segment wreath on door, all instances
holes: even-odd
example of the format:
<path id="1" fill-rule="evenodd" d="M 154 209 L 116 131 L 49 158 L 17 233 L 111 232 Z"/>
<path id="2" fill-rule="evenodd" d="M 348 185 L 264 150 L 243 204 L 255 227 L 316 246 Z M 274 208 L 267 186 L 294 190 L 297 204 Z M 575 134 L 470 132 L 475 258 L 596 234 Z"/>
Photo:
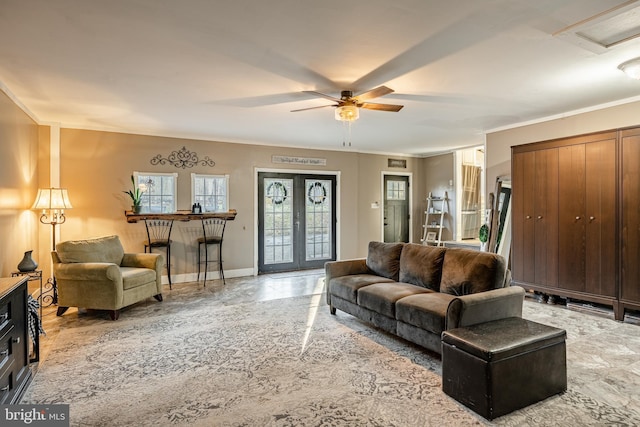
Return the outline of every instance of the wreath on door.
<path id="1" fill-rule="evenodd" d="M 277 205 L 282 204 L 286 199 L 288 195 L 286 187 L 280 182 L 277 181 L 270 184 L 267 188 L 267 197 L 270 198 L 273 203 Z"/>
<path id="2" fill-rule="evenodd" d="M 307 193 L 308 199 L 311 203 L 318 205 L 324 203 L 327 196 L 327 191 L 325 186 L 320 182 L 316 181 L 316 182 L 309 186 Z"/>

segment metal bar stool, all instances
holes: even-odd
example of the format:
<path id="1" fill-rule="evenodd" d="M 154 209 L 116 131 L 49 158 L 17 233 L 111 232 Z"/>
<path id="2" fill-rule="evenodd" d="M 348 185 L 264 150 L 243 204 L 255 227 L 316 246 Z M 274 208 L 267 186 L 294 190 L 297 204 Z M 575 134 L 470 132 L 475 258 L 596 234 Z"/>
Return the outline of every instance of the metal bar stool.
<path id="1" fill-rule="evenodd" d="M 212 218 L 206 219 L 202 218 L 203 235 L 198 240 L 198 280 L 199 282 L 202 261 L 201 254 L 201 246 L 204 245 L 204 253 L 205 257 L 204 262 L 204 280 L 203 285 L 206 286 L 208 265 L 212 262 L 218 264 L 218 268 L 219 274 L 222 279 L 224 284 L 226 285 L 224 274 L 222 256 L 222 246 L 224 233 L 226 225 L 226 219 Z M 209 259 L 209 245 L 218 245 L 218 261 Z"/>
<path id="2" fill-rule="evenodd" d="M 173 220 L 153 220 L 145 219 L 145 224 L 148 238 L 145 244 L 145 254 L 149 248 L 149 253 L 151 253 L 153 248 L 160 248 L 164 247 L 166 250 L 166 267 L 170 289 L 172 289 L 171 274 L 171 269 L 170 265 L 171 261 L 171 235 L 173 223 Z"/>

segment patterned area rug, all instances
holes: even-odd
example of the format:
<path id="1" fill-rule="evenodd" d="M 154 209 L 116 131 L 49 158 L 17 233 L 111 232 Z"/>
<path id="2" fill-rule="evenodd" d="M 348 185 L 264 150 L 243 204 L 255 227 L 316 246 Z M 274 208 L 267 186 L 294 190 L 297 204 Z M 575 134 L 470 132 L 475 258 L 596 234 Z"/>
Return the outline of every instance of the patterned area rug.
<path id="1" fill-rule="evenodd" d="M 635 412 L 622 411 L 592 398 L 578 379 L 570 377 L 569 391 L 489 423 L 444 394 L 441 389 L 441 365 L 438 357 L 404 341 L 382 332 L 344 313 L 331 317 L 321 294 L 262 302 L 225 306 L 205 301 L 172 316 L 133 317 L 133 309 L 127 318 L 91 327 L 68 328 L 62 331 L 22 402 L 43 404 L 70 403 L 71 424 L 85 426 L 145 426 L 150 425 L 245 426 L 433 426 L 503 425 L 513 426 L 596 425 L 633 425 L 639 421 Z M 570 326 L 579 319 L 554 319 Z"/>

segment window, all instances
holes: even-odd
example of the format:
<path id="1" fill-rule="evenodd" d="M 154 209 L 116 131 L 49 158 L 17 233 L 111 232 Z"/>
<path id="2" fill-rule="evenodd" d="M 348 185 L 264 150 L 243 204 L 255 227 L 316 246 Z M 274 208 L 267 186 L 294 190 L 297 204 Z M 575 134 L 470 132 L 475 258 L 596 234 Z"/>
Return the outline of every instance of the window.
<path id="1" fill-rule="evenodd" d="M 200 203 L 203 212 L 224 211 L 228 211 L 228 187 L 229 175 L 214 175 L 192 174 L 192 203 Z"/>
<path id="2" fill-rule="evenodd" d="M 405 181 L 396 181 L 388 180 L 387 183 L 387 200 L 406 200 Z"/>
<path id="3" fill-rule="evenodd" d="M 177 173 L 158 173 L 134 172 L 134 177 L 140 188 L 144 191 L 141 200 L 142 211 L 148 213 L 174 213 L 177 209 Z"/>

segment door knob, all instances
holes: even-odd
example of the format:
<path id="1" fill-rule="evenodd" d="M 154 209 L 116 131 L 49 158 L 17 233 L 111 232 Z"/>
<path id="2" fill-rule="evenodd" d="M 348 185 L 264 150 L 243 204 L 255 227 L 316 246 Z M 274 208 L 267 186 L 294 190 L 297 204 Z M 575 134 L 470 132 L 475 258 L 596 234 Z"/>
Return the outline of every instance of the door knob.
<path id="1" fill-rule="evenodd" d="M 540 214 L 537 218 L 539 220 L 543 218 Z"/>
<path id="2" fill-rule="evenodd" d="M 532 216 L 528 215 L 527 214 L 526 219 L 531 219 L 531 217 Z"/>
<path id="3" fill-rule="evenodd" d="M 595 217 L 594 216 L 590 216 L 589 220 L 590 218 L 590 222 L 591 221 L 595 220 Z"/>
<path id="4" fill-rule="evenodd" d="M 577 217 L 574 219 L 579 220 L 582 218 L 580 216 L 575 216 Z"/>

